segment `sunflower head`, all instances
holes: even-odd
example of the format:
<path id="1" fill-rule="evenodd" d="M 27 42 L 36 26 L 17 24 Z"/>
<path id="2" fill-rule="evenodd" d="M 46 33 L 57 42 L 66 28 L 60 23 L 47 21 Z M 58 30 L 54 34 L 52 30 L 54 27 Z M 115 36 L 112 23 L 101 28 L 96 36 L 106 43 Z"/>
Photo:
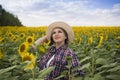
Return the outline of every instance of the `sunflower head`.
<path id="1" fill-rule="evenodd" d="M 46 49 L 45 46 L 41 45 L 42 46 L 38 46 L 40 47 L 38 48 L 40 52 L 45 53 Z"/>
<path id="2" fill-rule="evenodd" d="M 13 33 L 11 32 L 7 32 L 7 36 L 12 37 Z"/>
<path id="3" fill-rule="evenodd" d="M 34 41 L 34 37 L 30 36 L 28 36 L 26 40 L 26 42 L 30 45 L 32 45 Z"/>
<path id="4" fill-rule="evenodd" d="M 24 55 L 22 57 L 22 62 L 27 61 L 32 61 L 32 58 L 28 52 L 24 53 Z"/>
<path id="5" fill-rule="evenodd" d="M 119 48 L 120 50 L 120 44 L 116 44 L 116 48 Z"/>
<path id="6" fill-rule="evenodd" d="M 22 56 L 23 56 L 26 51 L 27 53 L 28 48 L 28 44 L 25 42 L 23 43 L 19 46 L 19 47 L 18 51 L 21 57 Z"/>
<path id="7" fill-rule="evenodd" d="M 49 46 L 50 42 L 51 41 L 48 41 L 44 42 L 45 47 L 46 46 Z"/>
<path id="8" fill-rule="evenodd" d="M 88 44 L 92 44 L 93 40 L 93 38 L 91 36 L 88 40 Z"/>
<path id="9" fill-rule="evenodd" d="M 30 63 L 26 65 L 25 70 L 33 69 L 35 65 L 35 56 L 33 54 L 29 54 L 28 52 L 23 55 L 25 56 L 22 56 L 22 62 L 29 61 L 30 61 Z"/>
<path id="10" fill-rule="evenodd" d="M 111 50 L 111 46 L 106 46 L 106 50 L 110 51 Z"/>
<path id="11" fill-rule="evenodd" d="M 18 40 L 16 35 L 15 35 L 12 37 L 12 41 L 15 42 Z"/>
<path id="12" fill-rule="evenodd" d="M 2 43 L 6 43 L 6 38 L 2 38 L 0 41 Z"/>
<path id="13" fill-rule="evenodd" d="M 22 34 L 21 32 L 20 37 L 22 40 L 25 36 L 25 34 L 23 33 Z"/>

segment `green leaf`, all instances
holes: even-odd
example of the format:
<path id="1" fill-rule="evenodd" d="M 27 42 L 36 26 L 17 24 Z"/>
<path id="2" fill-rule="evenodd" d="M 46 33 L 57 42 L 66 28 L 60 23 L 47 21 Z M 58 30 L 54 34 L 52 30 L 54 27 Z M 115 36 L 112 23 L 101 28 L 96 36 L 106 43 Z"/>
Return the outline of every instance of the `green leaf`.
<path id="1" fill-rule="evenodd" d="M 105 77 L 113 80 L 119 80 L 120 79 L 120 75 L 119 74 L 117 75 L 109 75 Z"/>
<path id="2" fill-rule="evenodd" d="M 8 72 L 0 75 L 0 80 L 9 79 L 10 75 L 11 77 L 11 72 Z"/>
<path id="3" fill-rule="evenodd" d="M 89 77 L 85 77 L 85 79 L 83 80 L 95 80 L 93 78 Z"/>
<path id="4" fill-rule="evenodd" d="M 66 75 L 68 71 L 66 70 L 65 70 L 60 74 L 62 75 Z"/>
<path id="5" fill-rule="evenodd" d="M 51 66 L 52 67 L 46 68 L 44 69 L 39 72 L 39 78 L 43 78 L 52 71 L 55 67 Z"/>
<path id="6" fill-rule="evenodd" d="M 25 61 L 21 63 L 20 66 L 20 67 L 24 67 L 32 62 L 30 61 Z"/>
<path id="7" fill-rule="evenodd" d="M 17 65 L 10 67 L 3 69 L 0 70 L 0 75 L 9 71 L 15 68 L 16 66 Z"/>
<path id="8" fill-rule="evenodd" d="M 101 71 L 97 73 L 100 74 L 107 72 L 106 71 L 106 70 L 101 70 Z"/>
<path id="9" fill-rule="evenodd" d="M 43 80 L 45 79 L 33 79 L 35 80 Z M 30 78 L 29 80 L 34 80 L 32 79 L 34 78 Z"/>
<path id="10" fill-rule="evenodd" d="M 94 80 L 103 80 L 103 77 L 99 74 L 95 74 L 94 76 Z"/>
<path id="11" fill-rule="evenodd" d="M 76 78 L 74 79 L 76 80 L 83 80 L 82 77 L 78 77 Z"/>
<path id="12" fill-rule="evenodd" d="M 66 75 L 61 75 L 56 78 L 54 79 L 57 80 L 60 78 L 64 77 Z"/>
<path id="13" fill-rule="evenodd" d="M 112 68 L 107 71 L 108 72 L 116 72 L 114 71 L 120 70 L 120 66 L 119 66 Z"/>
<path id="14" fill-rule="evenodd" d="M 117 65 L 117 62 L 113 63 L 101 66 L 102 67 L 97 68 L 97 70 L 100 70 L 104 68 L 108 68 L 113 67 Z"/>
<path id="15" fill-rule="evenodd" d="M 81 66 L 77 66 L 73 68 L 72 71 L 72 72 L 76 70 L 78 70 L 82 67 Z"/>
<path id="16" fill-rule="evenodd" d="M 31 61 L 26 61 L 22 62 L 19 66 L 16 67 L 19 69 L 24 69 L 27 65 L 31 63 Z"/>
<path id="17" fill-rule="evenodd" d="M 107 60 L 103 58 L 99 58 L 96 60 L 96 64 L 106 64 L 107 62 Z"/>
<path id="18" fill-rule="evenodd" d="M 67 65 L 66 68 L 70 69 L 71 65 Z"/>
<path id="19" fill-rule="evenodd" d="M 90 59 L 92 57 L 88 56 L 86 57 L 79 62 L 81 63 L 85 61 Z"/>
<path id="20" fill-rule="evenodd" d="M 67 61 L 71 61 L 72 60 L 71 56 L 67 56 L 66 59 Z"/>
<path id="21" fill-rule="evenodd" d="M 90 65 L 90 63 L 88 63 L 84 65 L 80 68 L 82 70 L 86 68 L 88 69 Z"/>

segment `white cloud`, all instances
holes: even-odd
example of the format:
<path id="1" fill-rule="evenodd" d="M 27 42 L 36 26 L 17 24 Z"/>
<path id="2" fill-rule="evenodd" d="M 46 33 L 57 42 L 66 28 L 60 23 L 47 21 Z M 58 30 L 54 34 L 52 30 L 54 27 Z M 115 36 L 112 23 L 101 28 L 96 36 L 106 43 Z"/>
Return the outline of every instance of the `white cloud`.
<path id="1" fill-rule="evenodd" d="M 54 0 L 49 1 L 45 0 L 18 0 L 20 1 L 12 0 L 8 0 L 6 4 L 6 0 L 2 0 L 4 1 L 0 1 L 4 8 L 18 16 L 18 17 L 23 24 L 23 25 L 30 26 L 37 26 L 48 25 L 53 22 L 56 21 L 64 21 L 71 25 L 90 25 L 88 26 L 95 25 L 119 25 L 120 27 L 120 4 L 116 4 L 111 8 L 106 9 L 104 8 L 91 8 L 94 6 L 89 4 L 92 4 L 86 0 L 84 1 L 72 1 L 66 2 L 63 0 L 62 0 L 58 2 L 53 2 Z"/>

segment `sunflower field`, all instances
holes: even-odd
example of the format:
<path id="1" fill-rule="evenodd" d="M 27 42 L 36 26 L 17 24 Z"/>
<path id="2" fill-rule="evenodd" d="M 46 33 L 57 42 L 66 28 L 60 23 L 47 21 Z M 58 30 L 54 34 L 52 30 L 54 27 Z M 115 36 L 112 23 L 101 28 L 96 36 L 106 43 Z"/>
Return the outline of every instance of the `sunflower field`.
<path id="1" fill-rule="evenodd" d="M 118 27 L 111 26 L 113 27 L 107 26 L 93 27 L 87 26 L 89 27 L 79 26 L 75 26 L 71 27 L 73 28 L 75 35 L 74 42 L 70 44 L 70 48 L 75 51 L 81 64 L 83 66 L 78 68 L 86 72 L 84 78 L 79 77 L 77 78 L 73 78 L 72 74 L 70 74 L 70 80 L 119 80 L 120 78 L 120 29 L 119 25 Z M 45 42 L 37 46 L 37 50 L 36 51 L 32 49 L 32 45 L 36 40 L 45 35 L 46 27 L 47 26 L 35 27 L 16 27 L 8 26 L 6 27 L 0 27 L 0 80 L 44 80 L 44 76 L 48 74 L 54 69 L 54 67 L 50 67 L 40 71 L 39 70 L 38 66 L 39 62 L 39 58 L 44 54 L 49 47 L 49 42 Z M 55 80 L 59 80 L 59 77 L 55 79 Z"/>

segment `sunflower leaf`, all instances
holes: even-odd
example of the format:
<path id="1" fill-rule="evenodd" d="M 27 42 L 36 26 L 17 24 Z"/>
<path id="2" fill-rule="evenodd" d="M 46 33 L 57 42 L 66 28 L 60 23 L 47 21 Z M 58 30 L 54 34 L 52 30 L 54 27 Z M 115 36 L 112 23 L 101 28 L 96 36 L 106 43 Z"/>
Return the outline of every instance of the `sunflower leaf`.
<path id="1" fill-rule="evenodd" d="M 55 67 L 51 66 L 52 67 L 46 68 L 40 71 L 39 76 L 39 78 L 44 78 L 44 76 L 45 76 L 51 72 Z"/>
<path id="2" fill-rule="evenodd" d="M 11 70 L 15 68 L 16 66 L 17 65 L 10 67 L 3 69 L 0 70 L 0 75 L 2 75 L 2 74 Z"/>

